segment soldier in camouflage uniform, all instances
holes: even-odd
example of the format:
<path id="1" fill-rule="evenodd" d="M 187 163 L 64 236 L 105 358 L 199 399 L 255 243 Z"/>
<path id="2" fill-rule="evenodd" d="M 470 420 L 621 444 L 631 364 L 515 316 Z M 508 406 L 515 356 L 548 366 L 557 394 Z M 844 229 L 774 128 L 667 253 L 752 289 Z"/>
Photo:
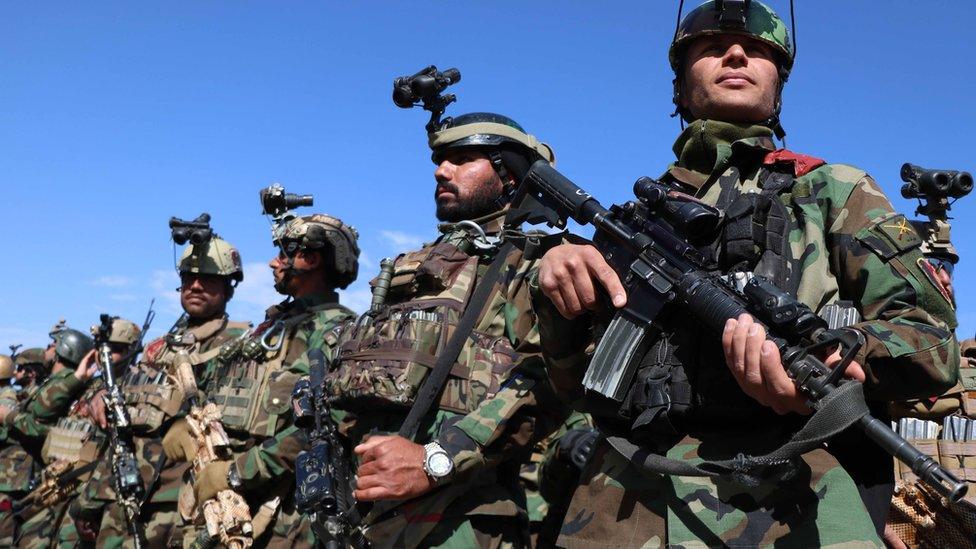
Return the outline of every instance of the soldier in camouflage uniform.
<path id="1" fill-rule="evenodd" d="M 15 366 L 13 360 L 10 356 L 0 354 L 0 405 L 6 406 L 12 408 L 16 407 L 18 401 L 17 396 L 17 391 L 14 386 L 15 378 Z"/>
<path id="2" fill-rule="evenodd" d="M 1 540 L 4 546 L 13 546 L 19 521 L 11 513 L 13 502 L 22 499 L 34 486 L 40 469 L 42 445 L 51 426 L 65 412 L 76 394 L 72 389 L 78 382 L 89 379 L 94 373 L 95 369 L 86 358 L 94 346 L 92 339 L 75 330 L 60 325 L 51 333 L 52 343 L 40 356 L 26 351 L 18 356 L 18 366 L 29 368 L 37 365 L 30 361 L 43 360 L 43 365 L 34 371 L 42 374 L 51 371 L 50 376 L 35 376 L 43 381 L 22 400 L 16 408 L 0 407 L 0 417 L 3 449 L 0 453 L 3 457 L 1 513 L 0 521 L 5 539 Z"/>
<path id="3" fill-rule="evenodd" d="M 861 170 L 774 148 L 772 136 L 783 131 L 778 120 L 782 87 L 792 66 L 793 52 L 785 25 L 773 11 L 759 2 L 724 1 L 705 3 L 682 20 L 671 48 L 675 101 L 688 125 L 674 144 L 677 160 L 660 179 L 726 211 L 726 220 L 710 251 L 723 270 L 762 274 L 815 311 L 840 299 L 852 301 L 864 320 L 852 326 L 867 340 L 846 374 L 865 381 L 864 389 L 877 417 L 886 400 L 936 393 L 956 383 L 959 347 L 952 333 L 956 323 L 951 304 L 920 268 L 920 239 L 902 214 L 896 214 L 875 181 Z M 623 457 L 649 451 L 683 463 L 761 455 L 779 447 L 800 428 L 811 410 L 783 368 L 777 347 L 765 338 L 765 330 L 747 314 L 728 322 L 720 340 L 702 339 L 702 327 L 674 308 L 659 315 L 650 348 L 623 403 L 595 414 L 596 424 L 609 437 L 597 448 L 570 505 L 558 544 L 569 547 L 600 546 L 820 546 L 846 543 L 878 546 L 893 484 L 892 460 L 858 431 L 850 430 L 789 464 L 795 475 L 788 481 L 761 480 L 752 488 L 728 478 L 666 476 Z M 556 387 L 578 387 L 586 364 L 584 352 L 568 344 L 585 338 L 592 325 L 588 316 L 573 323 L 565 319 L 606 308 L 595 288 L 605 287 L 615 307 L 624 306 L 627 297 L 617 276 L 593 246 L 567 244 L 549 252 L 540 265 L 539 287 L 552 303 L 539 299 L 540 330 Z M 837 352 L 822 358 L 829 367 L 840 361 Z M 566 392 L 569 398 L 583 397 L 579 389 Z"/>
<path id="4" fill-rule="evenodd" d="M 292 425 L 291 393 L 297 380 L 309 372 L 308 350 L 321 348 L 327 355 L 334 340 L 330 333 L 340 322 L 355 317 L 351 311 L 338 303 L 337 288 L 345 288 L 357 277 L 359 248 L 355 229 L 334 217 L 322 213 L 282 219 L 275 229 L 275 243 L 280 249 L 279 255 L 270 261 L 277 290 L 289 298 L 268 310 L 266 320 L 243 338 L 221 348 L 214 373 L 206 388 L 207 399 L 220 410 L 220 422 L 229 440 L 229 457 L 208 463 L 196 473 L 193 483 L 182 486 L 179 511 L 188 527 L 170 542 L 175 545 L 215 541 L 203 523 L 202 504 L 229 489 L 243 497 L 250 508 L 255 545 L 311 547 L 314 543 L 308 521 L 294 510 L 294 461 L 304 442 L 304 434 Z M 168 458 L 192 461 L 196 456 L 197 442 L 187 430 L 171 432 L 164 442 Z"/>
<path id="5" fill-rule="evenodd" d="M 87 479 L 104 453 L 106 437 L 91 412 L 93 403 L 102 403 L 98 395 L 102 388 L 101 378 L 91 378 L 87 374 L 94 373 L 95 353 L 88 353 L 77 371 L 84 371 L 86 375 L 65 377 L 64 386 L 73 401 L 67 409 L 44 409 L 42 413 L 62 416 L 47 431 L 40 454 L 42 467 L 37 487 L 23 501 L 20 516 L 24 521 L 17 539 L 18 546 L 36 548 L 50 547 L 59 544 L 58 533 L 61 528 L 70 527 L 71 523 L 66 514 L 68 503 L 77 495 L 79 486 Z M 114 371 L 121 373 L 125 360 L 133 351 L 140 338 L 140 330 L 133 322 L 115 317 L 108 339 Z M 78 539 L 74 536 L 61 540 L 62 544 L 73 545 Z M 48 402 L 57 407 L 60 402 Z"/>
<path id="6" fill-rule="evenodd" d="M 30 471 L 25 471 L 24 463 L 29 470 L 30 458 L 25 451 L 16 441 L 8 439 L 5 427 L 0 427 L 0 546 L 8 546 L 13 543 L 16 527 L 12 508 L 13 500 L 23 494 L 23 481 L 29 479 Z M 33 394 L 37 386 L 32 380 L 18 370 L 23 367 L 25 372 L 33 366 L 32 361 L 43 361 L 43 349 L 37 348 L 24 351 L 16 356 L 16 362 L 5 356 L 0 356 L 0 378 L 5 379 L 5 385 L 0 391 L 0 407 L 16 411 L 21 395 Z M 19 392 L 12 385 L 17 376 L 31 382 Z"/>
<path id="7" fill-rule="evenodd" d="M 45 348 L 30 348 L 18 353 L 14 361 L 16 383 L 19 387 L 18 400 L 22 400 L 35 392 L 39 386 L 49 376 L 52 364 L 50 359 L 45 357 Z"/>
<path id="8" fill-rule="evenodd" d="M 325 389 L 332 406 L 342 411 L 338 429 L 350 446 L 358 477 L 355 497 L 361 502 L 380 502 L 364 520 L 365 536 L 376 546 L 472 547 L 525 546 L 528 542 L 523 494 L 517 479 L 519 465 L 526 460 L 535 442 L 553 430 L 536 422 L 544 378 L 526 280 L 534 271 L 547 238 L 502 230 L 503 220 L 514 185 L 532 162 L 541 159 L 553 162 L 552 150 L 527 133 L 512 119 L 495 114 L 476 113 L 459 116 L 428 136 L 435 164 L 437 218 L 442 222 L 438 238 L 421 249 L 399 255 L 393 264 L 386 304 L 371 312 L 370 322 L 347 324 L 341 334 L 338 361 L 326 377 Z M 502 267 L 445 383 L 413 440 L 398 435 L 419 388 L 445 348 L 450 332 L 446 327 L 456 325 L 497 254 Z M 375 509 L 389 510 L 386 500 L 410 500 L 384 516 Z M 431 464 L 440 458 L 441 470 Z"/>
<path id="9" fill-rule="evenodd" d="M 176 267 L 181 279 L 180 300 L 184 313 L 166 335 L 147 344 L 137 365 L 119 379 L 134 431 L 134 445 L 143 483 L 147 490 L 140 516 L 148 546 L 163 546 L 174 537 L 180 522 L 176 499 L 188 464 L 185 460 L 164 460 L 163 439 L 171 431 L 179 432 L 186 425 L 176 420 L 185 413 L 184 403 L 198 393 L 212 376 L 220 346 L 240 338 L 250 325 L 230 320 L 225 309 L 243 275 L 240 253 L 228 242 L 215 236 L 205 242 L 186 246 Z M 81 534 L 89 541 L 97 540 L 99 546 L 117 546 L 132 542 L 122 511 L 115 498 L 110 465 L 106 460 L 96 470 L 70 511 Z M 177 371 L 181 366 L 188 367 L 194 379 L 184 382 Z M 71 527 L 62 527 L 62 541 L 74 534 Z"/>

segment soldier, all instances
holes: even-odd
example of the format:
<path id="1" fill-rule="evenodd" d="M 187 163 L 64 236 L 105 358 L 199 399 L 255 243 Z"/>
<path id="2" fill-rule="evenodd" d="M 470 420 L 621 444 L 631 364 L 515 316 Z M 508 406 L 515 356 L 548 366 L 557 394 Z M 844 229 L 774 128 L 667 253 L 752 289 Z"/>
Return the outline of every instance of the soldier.
<path id="1" fill-rule="evenodd" d="M 70 532 L 62 532 L 62 542 L 77 542 L 70 522 L 66 514 L 69 501 L 75 497 L 79 488 L 98 464 L 104 453 L 106 437 L 91 413 L 92 405 L 102 401 L 98 396 L 102 386 L 101 378 L 93 378 L 86 376 L 65 377 L 65 387 L 68 392 L 67 398 L 74 400 L 67 409 L 45 409 L 43 413 L 60 415 L 56 423 L 48 429 L 40 453 L 41 462 L 43 466 L 38 485 L 21 503 L 24 508 L 19 515 L 24 521 L 17 539 L 18 546 L 37 548 L 58 545 L 58 530 L 68 527 Z M 140 340 L 140 328 L 130 321 L 116 317 L 112 322 L 108 340 L 111 350 L 112 367 L 118 375 Z M 90 373 L 96 370 L 94 350 L 83 358 L 78 370 Z M 48 402 L 49 406 L 59 403 Z"/>
<path id="2" fill-rule="evenodd" d="M 60 326 L 50 333 L 52 341 L 41 357 L 34 353 L 24 357 L 30 350 L 20 354 L 17 358 L 34 371 L 30 378 L 43 380 L 16 408 L 10 408 L 0 405 L 0 421 L 2 425 L 2 442 L 3 470 L 0 474 L 3 484 L 0 493 L 0 527 L 4 537 L 0 542 L 3 546 L 12 546 L 16 537 L 17 525 L 12 513 L 13 503 L 23 497 L 33 488 L 40 465 L 41 446 L 51 425 L 65 412 L 73 397 L 73 386 L 92 377 L 96 369 L 84 360 L 94 346 L 92 339 L 76 330 Z M 33 362 L 40 358 L 45 362 L 38 369 Z M 36 374 L 52 371 L 48 378 Z"/>
<path id="3" fill-rule="evenodd" d="M 249 329 L 249 324 L 229 320 L 226 307 L 243 275 L 240 253 L 228 242 L 215 236 L 206 241 L 186 246 L 177 265 L 180 281 L 180 302 L 184 312 L 167 334 L 147 344 L 138 364 L 120 380 L 134 432 L 134 443 L 143 483 L 146 491 L 140 517 L 148 546 L 162 546 L 174 537 L 180 523 L 177 507 L 177 498 L 184 474 L 189 465 L 186 461 L 164 461 L 163 437 L 174 429 L 178 431 L 185 426 L 178 418 L 185 413 L 184 402 L 195 397 L 212 376 L 220 346 L 238 339 Z M 79 532 L 86 541 L 97 541 L 99 546 L 132 543 L 122 510 L 116 503 L 109 462 L 103 461 L 69 510 Z M 74 535 L 71 527 L 61 527 L 62 541 Z M 104 405 L 96 411 L 97 421 L 105 426 Z M 187 367 L 193 379 L 181 378 Z"/>
<path id="4" fill-rule="evenodd" d="M 12 357 L 5 355 L 0 355 L 0 405 L 6 406 L 11 409 L 17 405 L 17 391 L 14 386 L 15 378 L 15 367 Z"/>
<path id="5" fill-rule="evenodd" d="M 231 509 L 237 526 L 229 533 L 260 545 L 311 546 L 314 542 L 307 522 L 294 509 L 294 461 L 305 440 L 303 434 L 292 425 L 291 393 L 298 379 L 309 372 L 307 350 L 322 348 L 327 354 L 334 340 L 329 333 L 341 322 L 355 316 L 338 302 L 337 288 L 346 288 L 357 276 L 359 251 L 356 230 L 335 217 L 321 214 L 282 219 L 275 232 L 279 255 L 270 261 L 277 290 L 289 298 L 268 310 L 266 320 L 246 336 L 221 349 L 214 375 L 206 386 L 207 406 L 192 413 L 194 424 L 187 421 L 176 424 L 163 441 L 169 460 L 195 461 L 193 483 L 182 486 L 179 511 L 189 527 L 170 543 L 229 543 L 204 524 L 212 519 L 206 508 L 212 502 L 243 498 L 249 509 Z M 211 456 L 201 453 L 201 436 L 224 439 L 219 448 L 203 447 Z M 206 427 L 216 416 L 220 427 Z"/>
<path id="6" fill-rule="evenodd" d="M 442 234 L 421 249 L 398 256 L 387 274 L 391 276 L 385 304 L 371 311 L 369 321 L 344 325 L 338 360 L 326 377 L 327 400 L 342 413 L 338 428 L 356 463 L 357 485 L 354 495 L 359 502 L 380 502 L 362 521 L 366 538 L 380 546 L 492 547 L 506 544 L 523 547 L 529 541 L 518 478 L 519 464 L 527 460 L 535 442 L 553 430 L 535 422 L 545 384 L 526 280 L 533 273 L 547 238 L 514 231 L 502 233 L 504 216 L 517 183 L 532 161 L 554 161 L 553 151 L 508 117 L 487 113 L 461 115 L 428 135 L 434 163 L 436 213 Z M 424 404 L 417 434 L 400 435 L 426 377 L 437 366 L 450 368 L 450 376 Z M 458 326 L 469 313 L 474 325 L 455 339 L 445 326 Z M 483 303 L 475 303 L 484 283 Z M 390 509 L 404 499 L 410 503 Z"/>
<path id="7" fill-rule="evenodd" d="M 51 363 L 45 356 L 45 348 L 29 348 L 17 354 L 14 360 L 16 383 L 19 387 L 18 399 L 22 400 L 33 394 L 50 373 Z"/>
<path id="8" fill-rule="evenodd" d="M 896 214 L 875 181 L 862 171 L 773 147 L 772 136 L 783 132 L 779 122 L 782 89 L 793 65 L 793 49 L 784 22 L 760 1 L 706 2 L 682 19 L 670 49 L 676 108 L 688 124 L 673 147 L 678 159 L 660 179 L 727 212 L 725 224 L 709 251 L 724 272 L 760 273 L 816 311 L 838 299 L 851 300 L 865 321 L 852 326 L 867 340 L 846 375 L 865 382 L 866 395 L 878 409 L 885 400 L 942 392 L 957 380 L 959 347 L 952 333 L 956 321 L 950 303 L 918 267 L 920 239 L 901 214 Z M 891 459 L 857 430 L 850 430 L 811 451 L 766 470 L 783 474 L 780 481 L 762 475 L 713 478 L 669 475 L 640 455 L 665 455 L 687 471 L 692 463 L 762 455 L 779 448 L 804 425 L 811 408 L 783 368 L 777 347 L 766 339 L 765 330 L 748 315 L 729 320 L 720 339 L 702 339 L 702 326 L 675 308 L 658 315 L 651 345 L 623 403 L 594 415 L 598 428 L 608 436 L 597 448 L 570 505 L 558 544 L 569 547 L 600 546 L 769 545 L 823 546 L 848 542 L 878 545 L 893 485 Z M 594 246 L 569 244 L 550 250 L 540 265 L 538 285 L 559 312 L 552 311 L 540 299 L 541 334 L 556 387 L 579 386 L 586 358 L 569 347 L 591 328 L 588 316 L 573 324 L 559 318 L 606 310 L 594 287 L 605 287 L 614 307 L 624 306 L 628 298 L 617 276 Z M 828 367 L 838 364 L 840 355 L 822 356 Z"/>

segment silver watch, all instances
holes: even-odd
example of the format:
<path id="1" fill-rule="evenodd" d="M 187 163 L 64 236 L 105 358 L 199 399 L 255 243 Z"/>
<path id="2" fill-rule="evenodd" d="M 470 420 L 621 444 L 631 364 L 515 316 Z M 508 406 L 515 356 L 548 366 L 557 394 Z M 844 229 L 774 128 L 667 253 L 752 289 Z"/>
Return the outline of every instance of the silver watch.
<path id="1" fill-rule="evenodd" d="M 436 485 L 450 478 L 454 468 L 453 460 L 438 442 L 432 442 L 424 445 L 424 458 L 423 469 Z"/>

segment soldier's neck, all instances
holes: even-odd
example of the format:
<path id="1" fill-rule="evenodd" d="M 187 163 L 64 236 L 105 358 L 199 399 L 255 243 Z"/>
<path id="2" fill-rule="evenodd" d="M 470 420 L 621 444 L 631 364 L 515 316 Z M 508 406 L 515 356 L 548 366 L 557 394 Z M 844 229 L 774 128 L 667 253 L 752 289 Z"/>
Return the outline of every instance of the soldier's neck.
<path id="1" fill-rule="evenodd" d="M 206 317 L 197 317 L 187 316 L 187 327 L 192 328 L 197 327 L 217 319 L 222 319 L 226 317 L 225 311 L 220 311 L 219 313 Z"/>
<path id="2" fill-rule="evenodd" d="M 674 143 L 673 150 L 678 159 L 676 166 L 695 172 L 706 178 L 712 175 L 715 170 L 724 164 L 731 155 L 732 143 L 744 139 L 762 137 L 772 138 L 773 132 L 767 127 L 755 124 L 739 124 L 714 120 L 695 120 L 685 128 Z"/>

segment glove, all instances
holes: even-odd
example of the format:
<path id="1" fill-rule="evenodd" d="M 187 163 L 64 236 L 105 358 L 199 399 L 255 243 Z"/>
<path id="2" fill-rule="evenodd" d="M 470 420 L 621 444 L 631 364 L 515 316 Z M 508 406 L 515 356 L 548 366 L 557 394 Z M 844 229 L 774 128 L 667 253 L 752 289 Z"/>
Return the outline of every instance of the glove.
<path id="1" fill-rule="evenodd" d="M 568 461 L 579 470 L 582 471 L 588 462 L 593 452 L 599 437 L 599 433 L 596 429 L 590 428 L 573 429 L 564 434 L 560 440 L 557 450 L 557 457 Z"/>
<path id="2" fill-rule="evenodd" d="M 172 462 L 191 462 L 197 456 L 197 442 L 192 434 L 186 421 L 181 418 L 172 424 L 165 434 L 162 441 L 163 449 L 167 459 Z"/>
<path id="3" fill-rule="evenodd" d="M 229 460 L 225 461 L 218 461 L 212 462 L 205 466 L 196 477 L 194 484 L 194 491 L 198 508 L 206 501 L 215 497 L 219 492 L 230 488 L 227 478 L 232 461 Z"/>

